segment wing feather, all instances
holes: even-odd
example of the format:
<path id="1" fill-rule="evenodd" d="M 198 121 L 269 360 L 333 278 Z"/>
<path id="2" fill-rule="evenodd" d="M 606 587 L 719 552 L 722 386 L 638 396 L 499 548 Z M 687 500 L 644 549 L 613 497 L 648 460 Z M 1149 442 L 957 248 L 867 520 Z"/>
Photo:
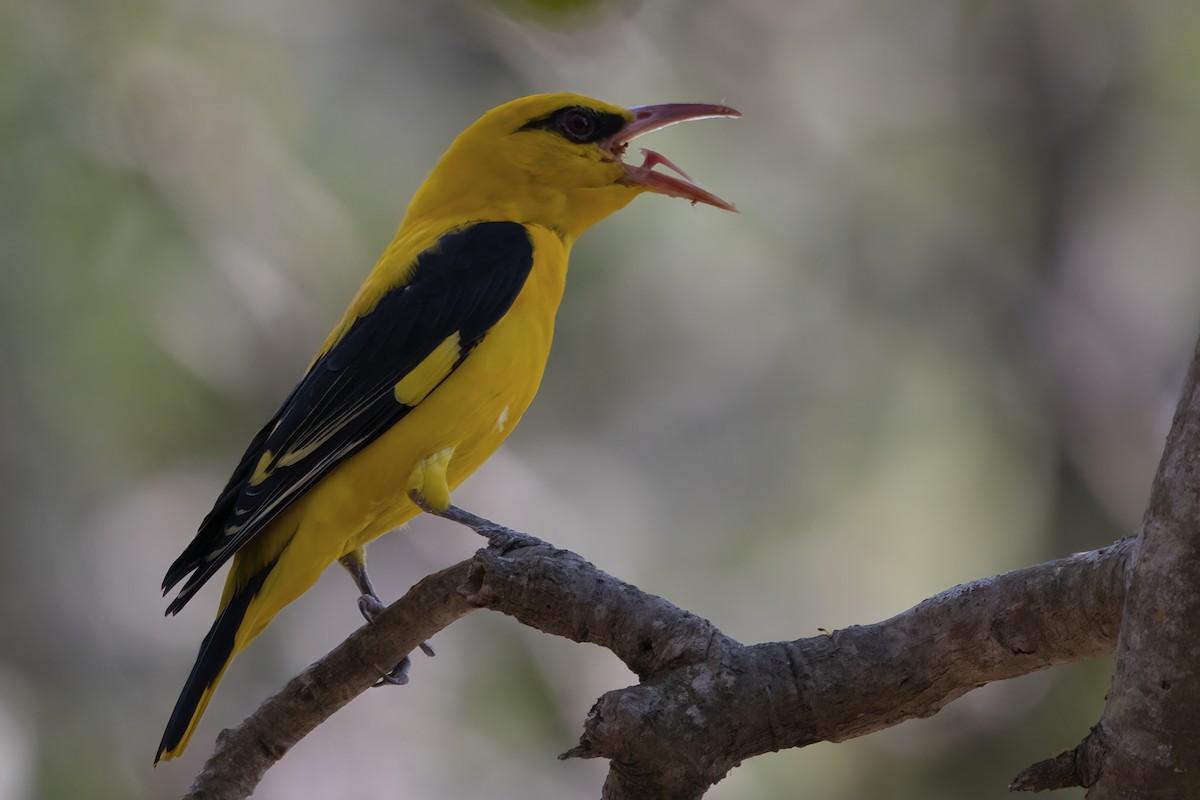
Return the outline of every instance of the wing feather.
<path id="1" fill-rule="evenodd" d="M 167 610 L 175 614 L 223 564 L 307 490 L 402 419 L 454 371 L 511 307 L 532 269 L 533 247 L 524 226 L 511 222 L 479 222 L 449 232 L 431 248 L 418 255 L 408 283 L 387 292 L 369 313 L 355 320 L 345 334 L 315 362 L 272 419 L 257 433 L 194 539 L 167 572 L 163 585 L 164 594 L 187 577 L 187 581 Z M 418 369 L 433 353 L 444 359 L 445 341 L 457 336 L 457 351 L 449 367 Z M 422 390 L 402 393 L 411 405 L 397 399 L 396 386 L 412 375 L 406 386 Z"/>

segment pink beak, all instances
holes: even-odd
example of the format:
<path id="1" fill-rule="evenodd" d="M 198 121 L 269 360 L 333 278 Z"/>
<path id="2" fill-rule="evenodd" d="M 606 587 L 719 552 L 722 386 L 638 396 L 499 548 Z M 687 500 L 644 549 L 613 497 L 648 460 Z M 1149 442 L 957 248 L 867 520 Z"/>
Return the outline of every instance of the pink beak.
<path id="1" fill-rule="evenodd" d="M 701 188 L 686 174 L 665 157 L 653 150 L 643 149 L 645 158 L 640 166 L 623 163 L 626 173 L 622 182 L 643 187 L 649 191 L 711 205 L 725 210 L 736 211 L 734 205 Z M 740 112 L 723 105 L 693 104 L 665 104 L 630 108 L 633 118 L 605 144 L 606 149 L 620 160 L 629 141 L 638 136 L 684 121 L 720 117 L 741 117 Z M 652 170 L 658 163 L 678 173 L 679 177 Z"/>

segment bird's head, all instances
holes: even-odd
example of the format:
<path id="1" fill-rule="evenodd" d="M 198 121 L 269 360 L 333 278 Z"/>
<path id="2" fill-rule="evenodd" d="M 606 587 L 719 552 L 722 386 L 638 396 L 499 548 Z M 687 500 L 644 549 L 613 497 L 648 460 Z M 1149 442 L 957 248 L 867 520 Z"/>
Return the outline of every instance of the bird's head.
<path id="1" fill-rule="evenodd" d="M 545 225 L 571 241 L 594 223 L 624 206 L 640 193 L 650 191 L 735 211 L 733 205 L 706 191 L 659 153 L 645 149 L 642 164 L 626 163 L 623 159 L 631 139 L 678 122 L 713 117 L 737 117 L 740 113 L 723 105 L 675 104 L 623 108 L 575 94 L 563 93 L 528 96 L 494 108 L 460 134 L 439 162 L 409 208 L 409 217 L 424 215 L 467 220 L 502 219 Z M 660 165 L 677 173 L 673 175 L 653 168 Z"/>

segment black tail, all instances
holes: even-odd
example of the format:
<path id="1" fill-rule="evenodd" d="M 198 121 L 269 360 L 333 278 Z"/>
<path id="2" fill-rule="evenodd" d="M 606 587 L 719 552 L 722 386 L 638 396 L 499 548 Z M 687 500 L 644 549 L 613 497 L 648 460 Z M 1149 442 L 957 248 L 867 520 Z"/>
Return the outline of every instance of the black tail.
<path id="1" fill-rule="evenodd" d="M 267 576 L 275 565 L 274 560 L 259 571 L 233 596 L 228 604 L 219 614 L 202 643 L 195 663 L 172 712 L 156 754 L 155 763 L 164 758 L 170 759 L 180 755 L 187 744 L 195 723 L 204 712 L 212 689 L 219 680 L 234 653 L 236 635 L 244 619 L 250 603 L 260 590 Z"/>

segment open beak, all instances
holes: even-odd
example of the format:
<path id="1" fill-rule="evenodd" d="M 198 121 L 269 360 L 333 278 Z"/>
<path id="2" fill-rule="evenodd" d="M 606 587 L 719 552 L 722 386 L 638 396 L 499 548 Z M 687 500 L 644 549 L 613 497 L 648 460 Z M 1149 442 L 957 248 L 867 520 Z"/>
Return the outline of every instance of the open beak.
<path id="1" fill-rule="evenodd" d="M 622 161 L 626 173 L 621 182 L 642 187 L 649 191 L 711 205 L 725 210 L 736 211 L 734 205 L 701 188 L 685 173 L 665 157 L 653 150 L 641 149 L 645 159 L 639 167 Z M 604 144 L 605 149 L 620 161 L 630 141 L 635 137 L 684 121 L 718 117 L 741 117 L 740 112 L 723 105 L 693 104 L 676 103 L 629 108 L 634 118 Z M 678 177 L 662 172 L 654 171 L 654 167 L 660 164 L 677 173 Z"/>

